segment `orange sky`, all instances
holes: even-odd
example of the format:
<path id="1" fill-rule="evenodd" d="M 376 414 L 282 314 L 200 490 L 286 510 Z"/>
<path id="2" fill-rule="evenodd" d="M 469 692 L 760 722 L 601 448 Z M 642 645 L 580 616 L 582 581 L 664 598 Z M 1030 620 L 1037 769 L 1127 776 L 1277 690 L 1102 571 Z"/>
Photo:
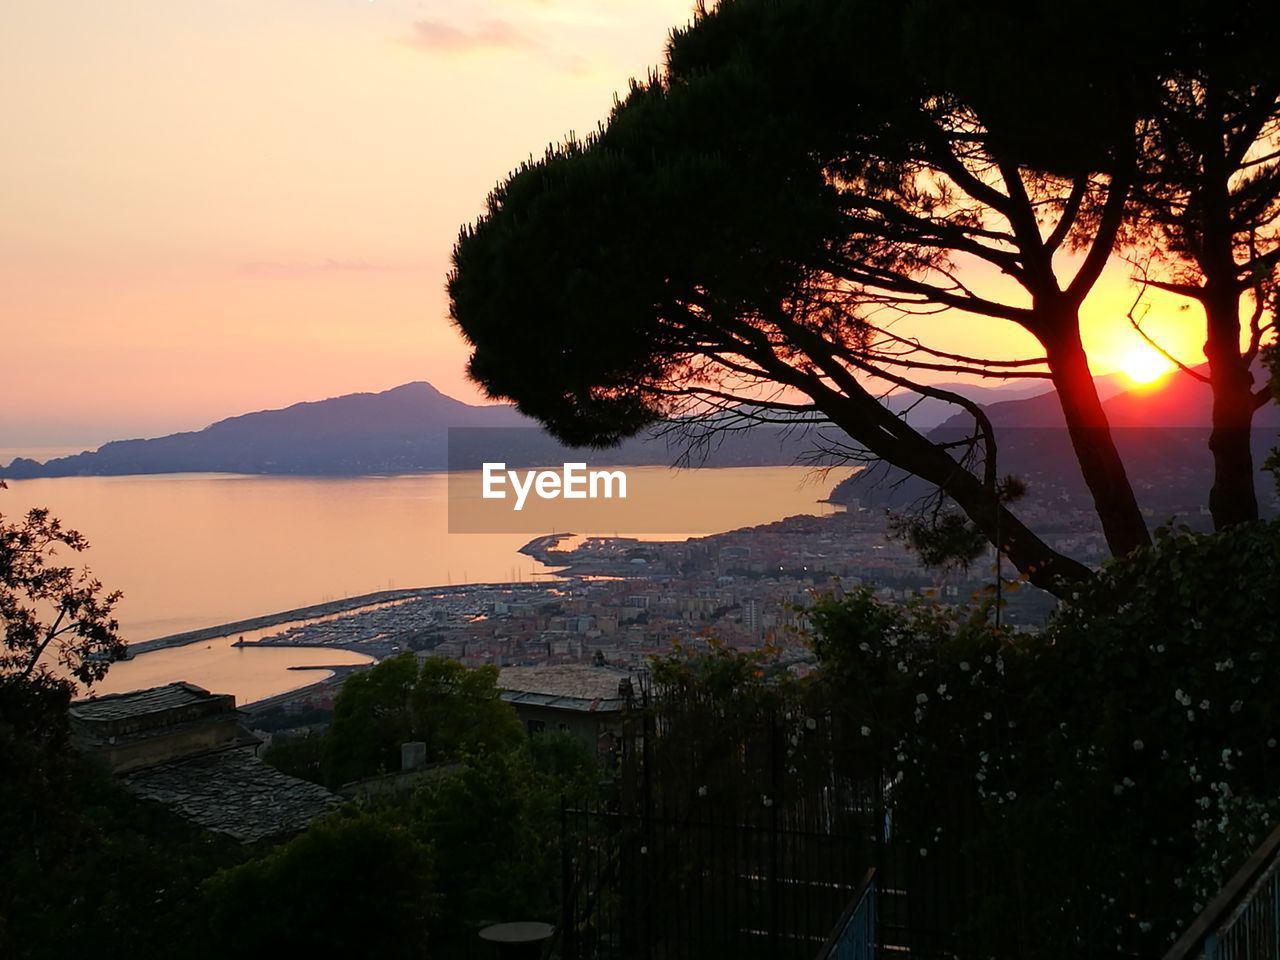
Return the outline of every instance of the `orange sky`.
<path id="1" fill-rule="evenodd" d="M 476 216 L 490 187 L 520 161 L 570 130 L 589 130 L 607 113 L 615 92 L 659 61 L 669 27 L 688 18 L 688 0 L 7 0 L 0 7 L 0 157 L 0 319 L 4 357 L 0 447 L 76 444 L 197 427 L 232 413 L 424 379 L 465 400 L 477 397 L 463 375 L 466 350 L 447 321 L 443 279 L 458 225 Z M 1087 307 L 1096 373 L 1110 372 L 1138 342 L 1122 318 L 1131 297 L 1119 268 Z M 1006 324 L 967 321 L 940 341 L 945 346 L 1017 353 Z M 1200 360 L 1195 319 L 1168 305 L 1152 313 L 1153 328 L 1191 363 Z"/>

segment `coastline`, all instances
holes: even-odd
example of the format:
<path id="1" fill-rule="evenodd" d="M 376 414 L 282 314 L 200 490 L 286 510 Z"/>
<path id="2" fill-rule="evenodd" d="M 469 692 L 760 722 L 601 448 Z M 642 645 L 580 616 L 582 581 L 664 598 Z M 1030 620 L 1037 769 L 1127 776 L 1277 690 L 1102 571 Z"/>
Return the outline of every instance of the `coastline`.
<path id="1" fill-rule="evenodd" d="M 179 647 L 208 640 L 224 638 L 233 634 L 261 630 L 296 621 L 302 621 L 349 612 L 367 607 L 413 599 L 443 593 L 456 593 L 474 589 L 527 589 L 539 586 L 537 581 L 517 581 L 429 586 L 388 590 L 286 610 L 141 641 L 128 643 L 129 658 L 154 651 Z M 295 646 L 313 646 L 309 644 L 291 644 Z"/>
<path id="2" fill-rule="evenodd" d="M 339 665 L 296 666 L 287 668 L 292 671 L 323 671 L 326 675 L 301 686 L 255 700 L 237 704 L 237 709 L 251 716 L 266 712 L 276 707 L 283 707 L 295 700 L 311 697 L 324 688 L 338 687 L 351 675 L 368 667 L 360 665 Z"/>

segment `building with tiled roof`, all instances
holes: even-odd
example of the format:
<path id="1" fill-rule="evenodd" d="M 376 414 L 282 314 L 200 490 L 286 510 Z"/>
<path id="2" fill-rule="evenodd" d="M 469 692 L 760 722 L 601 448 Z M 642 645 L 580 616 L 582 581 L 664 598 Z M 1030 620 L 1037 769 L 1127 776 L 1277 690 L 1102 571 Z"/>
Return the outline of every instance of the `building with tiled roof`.
<path id="1" fill-rule="evenodd" d="M 209 830 L 249 843 L 296 832 L 337 806 L 342 800 L 322 787 L 282 773 L 254 756 L 258 741 L 242 727 L 233 696 L 212 693 L 190 683 L 174 683 L 159 687 L 75 701 L 69 709 L 74 746 L 109 769 L 136 796 L 166 805 L 177 814 Z"/>
<path id="2" fill-rule="evenodd" d="M 582 737 L 599 750 L 611 749 L 613 739 L 620 731 L 621 717 L 635 693 L 635 681 L 631 671 L 605 665 L 569 664 L 551 664 L 539 666 L 507 667 L 499 671 L 498 684 L 502 699 L 512 705 L 529 733 L 548 732 L 567 732 Z"/>

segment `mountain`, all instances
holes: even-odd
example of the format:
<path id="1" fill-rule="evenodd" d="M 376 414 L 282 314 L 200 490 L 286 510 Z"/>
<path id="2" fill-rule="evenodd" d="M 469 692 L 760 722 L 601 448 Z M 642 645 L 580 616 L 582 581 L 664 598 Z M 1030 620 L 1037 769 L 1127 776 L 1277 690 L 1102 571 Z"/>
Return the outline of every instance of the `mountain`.
<path id="1" fill-rule="evenodd" d="M 1158 386 L 1117 392 L 1109 396 L 1100 388 L 1104 409 L 1113 428 L 1207 428 L 1211 422 L 1211 392 L 1208 384 L 1184 373 L 1176 372 Z M 994 426 L 1030 428 L 1066 427 L 1056 393 L 1051 389 L 1046 393 L 1035 397 L 1006 400 L 983 405 Z M 1255 417 L 1255 427 L 1265 429 L 1280 426 L 1280 405 L 1268 404 L 1259 410 Z M 967 414 L 955 414 L 940 425 L 946 431 L 969 429 L 970 419 Z M 1255 382 L 1265 383 L 1263 370 L 1255 370 Z M 1201 375 L 1207 375 L 1207 365 L 1202 365 L 1194 370 Z"/>
<path id="2" fill-rule="evenodd" d="M 995 386 L 964 383 L 940 383 L 933 386 L 955 393 L 984 407 L 990 407 L 1005 403 L 1012 403 L 1044 396 L 1055 396 L 1053 388 L 1047 380 L 1015 380 Z M 928 431 L 940 426 L 956 416 L 956 407 L 949 402 L 921 395 L 911 391 L 902 391 L 885 398 L 885 405 L 918 430 Z M 1118 374 L 1095 377 L 1095 384 L 1100 396 L 1105 400 L 1123 391 L 1123 380 Z"/>
<path id="3" fill-rule="evenodd" d="M 525 428 L 533 423 L 509 406 L 472 406 L 442 394 L 428 383 L 415 381 L 380 393 L 359 393 L 224 419 L 200 430 L 151 439 L 115 440 L 93 451 L 41 463 L 20 457 L 0 471 L 0 477 L 15 478 L 196 472 L 225 472 L 259 474 L 353 474 L 443 469 L 447 462 L 447 428 L 454 427 Z"/>
<path id="4" fill-rule="evenodd" d="M 1186 374 L 1175 373 L 1158 386 L 1121 391 L 1103 402 L 1116 445 L 1142 507 L 1159 520 L 1198 513 L 1212 482 L 1213 462 L 1207 446 L 1211 412 L 1211 393 L 1208 384 Z M 1028 483 L 1028 496 L 1024 504 L 1055 511 L 1091 509 L 1091 500 L 1078 467 L 1056 393 L 1052 390 L 1040 395 L 992 403 L 983 407 L 996 430 L 999 473 L 1017 475 Z M 845 480 L 831 495 L 836 502 L 901 507 L 929 492 L 925 483 L 890 469 L 882 469 Z M 1280 405 L 1267 404 L 1255 414 L 1253 440 L 1255 463 L 1260 464 L 1278 441 Z M 928 434 L 937 441 L 957 441 L 973 432 L 970 416 L 957 413 Z M 1262 474 L 1257 485 L 1261 502 L 1268 511 L 1274 509 L 1271 478 Z M 1260 369 L 1254 379 L 1263 382 Z"/>
<path id="5" fill-rule="evenodd" d="M 679 437 L 648 436 L 634 439 L 606 452 L 576 450 L 560 444 L 535 422 L 508 405 L 470 405 L 447 396 L 425 382 L 413 382 L 379 393 L 360 393 L 228 418 L 200 430 L 153 438 L 109 442 L 97 450 L 41 462 L 20 457 L 0 470 L 0 479 L 206 472 L 299 475 L 356 475 L 409 473 L 453 469 L 478 469 L 483 461 L 503 461 L 510 467 L 546 466 L 588 459 L 611 465 L 670 465 L 678 459 L 684 447 Z M 791 464 L 812 451 L 812 444 L 797 431 L 767 428 L 723 436 L 696 453 L 695 462 L 716 466 Z"/>

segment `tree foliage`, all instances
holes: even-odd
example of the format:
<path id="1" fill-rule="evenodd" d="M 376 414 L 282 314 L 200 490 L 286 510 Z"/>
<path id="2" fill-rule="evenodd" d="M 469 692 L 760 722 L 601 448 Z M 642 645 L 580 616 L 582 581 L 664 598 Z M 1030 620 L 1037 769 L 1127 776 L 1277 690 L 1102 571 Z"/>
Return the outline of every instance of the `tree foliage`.
<path id="1" fill-rule="evenodd" d="M 47 703 L 23 705 L 27 719 L 47 724 L 45 734 L 24 724 L 18 732 L 0 718 L 0 955 L 18 960 L 58 960 L 71 956 L 130 957 L 149 960 L 172 956 L 174 942 L 190 942 L 201 913 L 200 883 L 213 872 L 244 858 L 240 845 L 193 826 L 159 805 L 141 802 L 106 773 L 71 749 L 65 738 L 66 690 L 60 684 L 50 689 Z M 28 699 L 33 696 L 34 682 L 9 685 Z"/>
<path id="2" fill-rule="evenodd" d="M 826 678 L 844 692 L 845 707 L 864 730 L 894 782 L 895 832 L 922 858 L 959 857 L 983 880 L 968 912 L 967 946 L 981 955 L 1076 956 L 1082 943 L 1133 943 L 1142 955 L 1159 955 L 1262 839 L 1280 813 L 1280 716 L 1268 691 L 1280 684 L 1280 641 L 1271 598 L 1280 587 L 1280 526 L 1255 522 L 1205 537 L 1164 530 L 1155 544 L 1111 565 L 1069 599 L 1047 630 L 1032 637 L 993 627 L 983 612 L 880 605 L 866 592 L 818 606 L 816 647 Z"/>
<path id="3" fill-rule="evenodd" d="M 3 644 L 0 648 L 0 679 L 68 676 L 89 687 L 104 676 L 113 660 L 123 657 L 126 646 L 112 612 L 121 596 L 119 592 L 104 593 L 101 582 L 93 578 L 89 571 L 55 563 L 60 549 L 79 554 L 89 547 L 86 539 L 77 531 L 67 528 L 45 508 L 34 508 L 19 520 L 8 520 L 0 513 L 0 627 L 3 631 Z"/>
<path id="4" fill-rule="evenodd" d="M 995 433 L 981 408 L 920 379 L 934 371 L 1053 380 L 1075 452 L 1112 552 L 1121 556 L 1150 539 L 1095 389 L 1080 337 L 1080 306 L 1118 251 L 1141 260 L 1143 280 L 1202 299 L 1218 359 L 1211 357 L 1216 472 L 1211 508 L 1220 527 L 1252 516 L 1253 467 L 1240 444 L 1262 395 L 1241 382 L 1268 329 L 1276 157 L 1263 150 L 1277 117 L 1274 59 L 1257 55 L 1261 7 L 1184 2 L 1179 17 L 1154 23 L 1135 5 L 1086 4 L 1096 17 L 1052 3 L 968 5 L 866 0 L 723 0 L 674 33 L 663 70 L 632 88 L 596 134 L 552 148 L 542 160 L 525 164 L 491 194 L 484 218 L 461 234 L 449 285 L 454 319 L 474 347 L 469 371 L 492 395 L 510 398 L 568 442 L 608 445 L 660 418 L 699 413 L 721 426 L 742 419 L 831 424 L 860 449 L 930 481 L 1034 582 L 1062 594 L 1089 572 L 1039 540 L 1000 497 Z M 1011 360 L 956 354 L 897 331 L 893 321 L 945 310 L 997 319 L 1032 335 L 1044 355 Z M 973 416 L 973 435 L 958 449 L 923 438 L 879 403 L 884 391 L 904 388 L 954 402 Z M 1235 147 L 1214 158 L 1187 139 L 1200 122 L 1229 131 Z M 1208 228 L 1202 200 L 1228 191 L 1237 219 Z M 1232 290 L 1214 320 L 1208 307 L 1215 284 Z M 1251 289 L 1258 309 L 1242 329 L 1241 296 Z M 1229 357 L 1230 329 L 1249 333 Z M 1166 256 L 1159 265 L 1143 252 L 1154 245 Z M 1231 277 L 1210 280 L 1210 261 Z"/>
<path id="5" fill-rule="evenodd" d="M 233 954 L 253 958 L 277 958 L 283 956 L 371 956 L 420 960 L 428 955 L 427 928 L 436 907 L 429 848 L 408 829 L 377 813 L 343 812 L 315 825 L 274 852 L 218 873 L 204 883 L 203 902 L 208 918 L 209 956 Z"/>
<path id="6" fill-rule="evenodd" d="M 400 769 L 400 745 L 410 741 L 425 741 L 428 762 L 454 760 L 473 753 L 508 749 L 522 741 L 523 734 L 512 708 L 501 700 L 496 684 L 497 669 L 489 666 L 470 671 L 457 662 L 428 656 L 420 666 L 412 652 L 390 658 L 346 680 L 334 704 L 334 719 L 323 740 L 327 781 L 336 784 Z"/>
<path id="7" fill-rule="evenodd" d="M 450 879 L 443 887 L 444 937 L 464 937 L 485 923 L 514 919 L 539 919 L 555 922 L 560 890 L 560 803 L 563 795 L 570 804 L 590 798 L 598 780 L 598 766 L 585 744 L 568 734 L 540 734 L 519 749 L 489 752 L 469 758 L 461 771 L 422 787 L 413 797 L 412 827 L 435 846 L 439 874 Z"/>

